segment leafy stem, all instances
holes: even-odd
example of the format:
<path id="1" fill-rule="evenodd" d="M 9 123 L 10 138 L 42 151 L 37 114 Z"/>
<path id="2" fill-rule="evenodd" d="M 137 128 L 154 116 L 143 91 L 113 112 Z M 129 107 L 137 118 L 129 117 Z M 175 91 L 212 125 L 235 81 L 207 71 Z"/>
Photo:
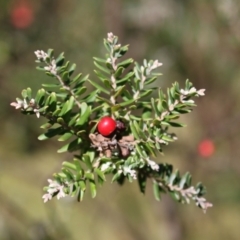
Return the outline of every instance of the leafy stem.
<path id="1" fill-rule="evenodd" d="M 39 89 L 33 98 L 31 88 L 23 89 L 22 94 L 22 99 L 18 98 L 10 105 L 26 114 L 35 114 L 39 119 L 40 115 L 49 121 L 40 127 L 47 131 L 40 135 L 38 139 L 43 140 L 58 136 L 58 141 L 68 141 L 58 151 L 59 153 L 66 152 L 75 152 L 73 161 L 63 162 L 61 171 L 53 175 L 53 179 L 48 180 L 49 185 L 43 189 L 47 193 L 43 195 L 44 203 L 55 196 L 59 199 L 68 195 L 77 196 L 78 200 L 82 200 L 86 190 L 89 189 L 93 198 L 97 194 L 97 184 L 102 185 L 106 180 L 106 175 L 112 175 L 112 182 L 116 181 L 122 185 L 125 179 L 129 181 L 138 180 L 140 191 L 145 194 L 146 180 L 152 180 L 155 199 L 160 200 L 162 193 L 169 193 L 176 200 L 182 203 L 189 203 L 192 199 L 204 212 L 213 205 L 203 197 L 206 188 L 200 183 L 193 187 L 191 183 L 191 175 L 187 173 L 181 176 L 179 171 L 173 171 L 173 166 L 169 164 L 158 163 L 150 159 L 152 156 L 157 157 L 157 153 L 163 153 L 163 146 L 178 139 L 174 133 L 169 132 L 171 127 L 183 127 L 184 125 L 176 121 L 182 114 L 189 113 L 195 105 L 192 97 L 204 96 L 204 89 L 198 90 L 187 80 L 182 90 L 176 82 L 164 93 L 161 88 L 157 89 L 157 97 L 153 94 L 156 88 L 151 85 L 162 74 L 153 72 L 162 65 L 158 60 L 144 60 L 141 66 L 132 59 L 120 60 L 128 50 L 128 45 L 122 46 L 118 42 L 118 38 L 110 32 L 104 42 L 107 54 L 105 59 L 94 57 L 94 64 L 98 69 L 94 71 L 101 82 L 90 80 L 87 75 L 83 78 L 81 73 L 72 78 L 76 65 L 65 62 L 64 53 L 55 58 L 51 49 L 47 52 L 36 50 L 37 62 L 44 65 L 38 68 L 57 80 L 58 84 L 43 84 L 48 90 L 44 88 Z M 110 135 L 105 135 L 99 130 L 99 125 L 104 116 L 113 121 L 114 128 Z M 95 90 L 86 94 L 87 89 L 86 82 L 94 86 Z"/>

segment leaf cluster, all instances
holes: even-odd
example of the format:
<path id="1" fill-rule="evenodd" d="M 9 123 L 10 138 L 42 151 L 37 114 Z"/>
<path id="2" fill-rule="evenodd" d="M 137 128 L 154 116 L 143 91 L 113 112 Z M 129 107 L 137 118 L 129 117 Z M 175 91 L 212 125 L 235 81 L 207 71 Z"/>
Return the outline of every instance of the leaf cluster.
<path id="1" fill-rule="evenodd" d="M 156 88 L 154 84 L 160 74 L 155 70 L 162 65 L 156 60 L 144 60 L 142 66 L 131 58 L 126 59 L 122 58 L 128 50 L 128 45 L 122 46 L 118 42 L 118 38 L 110 32 L 104 42 L 107 53 L 105 58 L 94 57 L 95 72 L 99 81 L 90 80 L 88 75 L 74 74 L 76 65 L 66 61 L 63 52 L 55 59 L 53 50 L 35 52 L 37 57 L 38 69 L 45 72 L 48 76 L 54 79 L 54 83 L 43 84 L 43 88 L 37 91 L 35 97 L 32 96 L 32 90 L 28 88 L 22 91 L 22 98 L 11 104 L 16 109 L 20 108 L 23 114 L 34 114 L 38 117 L 43 117 L 48 121 L 40 127 L 46 131 L 39 136 L 39 140 L 45 140 L 57 136 L 58 141 L 66 141 L 65 145 L 58 150 L 58 152 L 74 152 L 72 162 L 63 162 L 61 171 L 53 175 L 53 180 L 49 180 L 49 186 L 45 187 L 44 201 L 48 201 L 53 197 L 61 198 L 67 195 L 77 196 L 78 200 L 82 200 L 88 185 L 93 198 L 97 195 L 96 183 L 102 185 L 106 179 L 105 175 L 112 174 L 112 181 L 123 185 L 125 179 L 131 181 L 138 179 L 140 189 L 144 194 L 147 179 L 152 180 L 155 198 L 159 200 L 162 193 L 169 192 L 178 201 L 188 203 L 190 198 L 205 211 L 211 204 L 201 197 L 204 193 L 204 188 L 200 183 L 195 187 L 191 186 L 191 175 L 188 173 L 180 177 L 179 171 L 173 172 L 173 166 L 166 164 L 159 164 L 151 159 L 163 151 L 163 146 L 177 139 L 174 133 L 169 132 L 169 128 L 185 126 L 177 121 L 181 115 L 191 112 L 195 105 L 192 98 L 204 95 L 204 90 L 198 90 L 187 80 L 183 89 L 176 82 L 164 93 L 161 88 Z M 98 121 L 104 116 L 109 116 L 125 125 L 124 131 L 107 139 L 111 145 L 111 152 L 109 156 L 104 155 L 102 147 L 106 142 L 96 148 L 90 136 L 98 136 L 97 127 Z M 120 154 L 119 146 L 126 148 L 128 153 L 125 157 Z M 95 89 L 91 92 L 87 92 L 87 84 L 91 84 Z M 129 143 L 124 140 L 130 136 L 134 139 Z"/>

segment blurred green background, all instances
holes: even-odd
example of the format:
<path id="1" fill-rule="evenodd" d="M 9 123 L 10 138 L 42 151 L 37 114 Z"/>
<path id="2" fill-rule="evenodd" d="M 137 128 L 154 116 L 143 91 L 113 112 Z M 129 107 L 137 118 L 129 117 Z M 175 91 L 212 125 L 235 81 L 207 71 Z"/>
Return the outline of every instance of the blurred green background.
<path id="1" fill-rule="evenodd" d="M 239 162 L 240 152 L 239 144 L 240 96 L 240 0 L 105 0 L 101 1 L 95 0 L 43 0 L 39 1 L 27 0 L 1 0 L 0 5 L 0 105 L 1 128 L 0 143 L 0 240 L 20 239 L 33 240 L 77 239 L 152 240 L 198 240 L 202 239 L 231 240 L 240 240 L 240 166 Z M 104 52 L 102 41 L 110 31 L 119 36 L 121 44 L 130 44 L 129 56 L 141 62 L 143 58 L 158 59 L 164 64 L 161 70 L 163 74 L 157 83 L 164 88 L 176 81 L 183 83 L 187 77 L 198 88 L 206 88 L 206 96 L 197 100 L 198 107 L 190 114 L 182 118 L 182 122 L 187 122 L 188 128 L 176 130 L 179 140 L 166 148 L 164 157 L 159 157 L 159 161 L 172 163 L 183 172 L 190 171 L 193 175 L 195 183 L 202 180 L 208 190 L 206 198 L 215 205 L 205 214 L 193 205 L 183 205 L 176 203 L 166 195 L 160 203 L 155 201 L 149 184 L 146 195 L 141 195 L 136 182 L 120 187 L 109 182 L 99 190 L 96 200 L 87 196 L 82 203 L 77 203 L 75 199 L 52 200 L 44 205 L 41 198 L 43 193 L 42 188 L 53 173 L 60 169 L 62 160 L 70 160 L 70 156 L 57 154 L 56 150 L 59 144 L 54 141 L 40 142 L 36 138 L 41 132 L 39 127 L 43 120 L 36 121 L 36 116 L 28 117 L 22 116 L 19 111 L 15 111 L 10 105 L 20 93 L 23 88 L 30 87 L 35 90 L 41 88 L 41 84 L 48 79 L 45 75 L 35 70 L 35 60 L 34 51 L 54 48 L 56 53 L 64 51 L 67 58 L 76 63 L 80 72 L 89 73 L 94 80 L 92 56 L 103 56 Z M 213 152 L 205 158 L 198 146 L 205 140 L 210 141 L 214 146 Z"/>

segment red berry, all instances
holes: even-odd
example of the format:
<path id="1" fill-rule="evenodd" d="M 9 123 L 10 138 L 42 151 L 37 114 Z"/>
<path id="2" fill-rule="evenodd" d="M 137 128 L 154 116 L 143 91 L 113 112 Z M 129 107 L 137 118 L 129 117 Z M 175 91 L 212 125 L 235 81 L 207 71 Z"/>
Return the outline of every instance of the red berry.
<path id="1" fill-rule="evenodd" d="M 97 127 L 100 134 L 102 134 L 104 136 L 108 136 L 114 132 L 116 128 L 116 121 L 112 118 L 108 116 L 101 118 L 99 122 Z"/>
<path id="2" fill-rule="evenodd" d="M 20 29 L 24 29 L 28 27 L 32 24 L 34 16 L 33 15 L 33 11 L 30 5 L 27 4 L 23 2 L 16 6 L 15 5 L 11 11 L 11 21 L 14 27 Z"/>
<path id="3" fill-rule="evenodd" d="M 198 150 L 199 154 L 203 157 L 209 157 L 214 153 L 215 149 L 214 142 L 213 144 L 212 140 L 205 139 L 207 140 L 204 140 L 199 143 Z"/>

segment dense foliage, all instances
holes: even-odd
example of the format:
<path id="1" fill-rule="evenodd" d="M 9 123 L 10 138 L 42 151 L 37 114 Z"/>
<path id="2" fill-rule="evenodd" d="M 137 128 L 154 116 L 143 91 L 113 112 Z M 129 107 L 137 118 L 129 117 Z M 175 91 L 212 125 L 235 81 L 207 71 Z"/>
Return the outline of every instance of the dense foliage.
<path id="1" fill-rule="evenodd" d="M 204 89 L 198 90 L 187 80 L 183 89 L 176 81 L 164 94 L 163 89 L 154 87 L 154 83 L 160 74 L 154 71 L 163 64 L 156 61 L 150 61 L 144 60 L 142 65 L 130 58 L 121 60 L 128 50 L 128 46 L 122 46 L 118 42 L 118 38 L 110 32 L 104 42 L 107 53 L 106 58 L 100 58 L 94 57 L 95 72 L 101 84 L 89 79 L 88 75 L 84 76 L 81 74 L 73 75 L 76 65 L 66 61 L 63 52 L 55 59 L 53 50 L 35 52 L 39 69 L 55 80 L 54 83 L 43 84 L 43 88 L 33 97 L 31 88 L 23 89 L 21 98 L 17 98 L 16 102 L 11 103 L 16 109 L 20 109 L 23 114 L 35 114 L 38 118 L 43 117 L 48 120 L 42 127 L 46 132 L 39 136 L 39 140 L 45 140 L 57 136 L 59 141 L 68 142 L 57 151 L 74 153 L 72 161 L 63 162 L 61 172 L 53 174 L 53 179 L 48 179 L 49 185 L 43 189 L 47 192 L 43 195 L 44 203 L 56 195 L 58 199 L 68 195 L 77 196 L 78 200 L 82 200 L 86 190 L 90 189 L 92 197 L 96 197 L 97 189 L 96 184 L 102 185 L 106 180 L 106 175 L 112 175 L 112 182 L 116 181 L 122 185 L 125 180 L 132 181 L 138 179 L 140 190 L 144 194 L 147 180 L 152 182 L 155 198 L 160 201 L 162 193 L 170 193 L 178 202 L 189 203 L 191 198 L 204 212 L 213 205 L 203 197 L 205 193 L 205 188 L 200 182 L 194 187 L 191 182 L 190 172 L 182 175 L 169 164 L 155 161 L 158 153 L 162 153 L 164 146 L 177 139 L 176 135 L 171 132 L 171 128 L 185 126 L 176 121 L 182 114 L 189 113 L 195 105 L 192 97 L 204 96 Z M 108 136 L 103 136 L 97 129 L 99 122 L 105 115 L 116 122 L 116 130 Z M 91 92 L 87 91 L 86 83 L 90 83 L 95 89 Z"/>

